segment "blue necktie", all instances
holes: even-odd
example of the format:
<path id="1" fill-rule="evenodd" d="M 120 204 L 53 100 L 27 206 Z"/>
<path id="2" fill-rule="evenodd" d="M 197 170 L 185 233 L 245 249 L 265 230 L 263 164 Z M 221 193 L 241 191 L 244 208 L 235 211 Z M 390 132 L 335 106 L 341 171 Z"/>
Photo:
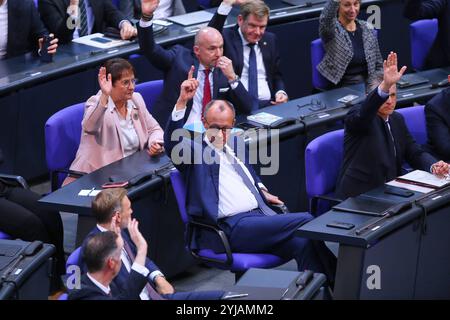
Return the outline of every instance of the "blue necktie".
<path id="1" fill-rule="evenodd" d="M 87 15 L 86 9 L 85 5 L 84 0 L 79 0 L 79 18 L 80 22 L 79 29 L 79 35 L 80 37 L 84 36 L 88 34 Z"/>
<path id="2" fill-rule="evenodd" d="M 248 78 L 248 91 L 251 96 L 255 99 L 255 103 L 253 107 L 254 111 L 255 110 L 259 108 L 258 99 L 258 87 L 257 68 L 257 64 L 256 55 L 254 47 L 256 44 L 252 44 L 250 43 L 246 45 L 248 45 L 250 49 L 249 57 Z"/>
<path id="3" fill-rule="evenodd" d="M 277 214 L 273 211 L 273 210 L 269 208 L 262 198 L 255 185 L 253 184 L 248 176 L 245 172 L 242 167 L 237 160 L 237 157 L 233 157 L 229 152 L 228 154 L 232 157 L 231 162 L 232 166 L 242 179 L 247 188 L 249 189 L 256 199 L 258 203 L 258 206 L 262 213 L 267 216 L 272 216 Z"/>

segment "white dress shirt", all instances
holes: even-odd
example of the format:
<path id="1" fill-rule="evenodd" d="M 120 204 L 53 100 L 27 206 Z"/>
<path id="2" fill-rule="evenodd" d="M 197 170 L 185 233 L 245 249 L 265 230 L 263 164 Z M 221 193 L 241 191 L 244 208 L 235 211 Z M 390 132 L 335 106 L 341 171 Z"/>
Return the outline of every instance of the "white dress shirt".
<path id="1" fill-rule="evenodd" d="M 154 13 L 154 19 L 164 19 L 172 16 L 173 14 L 173 4 L 174 0 L 160 0 L 159 3 L 159 4 Z"/>
<path id="2" fill-rule="evenodd" d="M 139 139 L 135 129 L 133 121 L 131 117 L 131 114 L 134 106 L 132 102 L 128 100 L 127 105 L 127 113 L 125 119 L 120 116 L 118 112 L 117 113 L 119 120 L 120 129 L 122 134 L 122 141 L 121 141 L 123 145 L 124 157 L 126 157 L 138 151 L 139 147 Z M 114 104 L 111 98 L 108 99 L 110 103 Z"/>
<path id="3" fill-rule="evenodd" d="M 200 63 L 197 74 L 197 79 L 199 82 L 199 86 L 196 91 L 195 95 L 193 99 L 193 105 L 185 125 L 189 125 L 189 124 L 202 121 L 201 120 L 203 106 L 202 106 L 205 78 L 205 71 L 204 73 L 205 67 Z M 208 76 L 210 84 L 211 100 L 213 96 L 213 76 L 214 68 L 211 68 Z"/>
<path id="4" fill-rule="evenodd" d="M 110 287 L 111 286 L 105 286 L 101 283 L 99 282 L 88 273 L 87 272 L 87 277 L 100 289 L 107 295 L 109 295 L 111 290 Z"/>
<path id="5" fill-rule="evenodd" d="M 7 52 L 7 48 L 8 28 L 8 9 L 7 0 L 5 0 L 1 6 L 0 4 L 0 59 L 2 59 L 6 56 Z"/>

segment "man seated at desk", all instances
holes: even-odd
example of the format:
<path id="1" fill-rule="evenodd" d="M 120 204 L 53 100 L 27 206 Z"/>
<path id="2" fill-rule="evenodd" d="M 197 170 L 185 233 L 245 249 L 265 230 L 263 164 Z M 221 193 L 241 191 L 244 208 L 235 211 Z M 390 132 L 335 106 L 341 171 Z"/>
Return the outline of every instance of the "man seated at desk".
<path id="1" fill-rule="evenodd" d="M 383 79 L 379 85 L 369 94 L 363 103 L 355 106 L 349 111 L 345 119 L 344 154 L 343 164 L 337 186 L 336 195 L 342 199 L 361 194 L 379 186 L 401 175 L 401 167 L 405 160 L 415 169 L 423 170 L 441 176 L 448 174 L 449 170 L 449 164 L 437 160 L 418 145 L 409 132 L 402 115 L 394 111 L 396 103 L 396 84 L 407 68 L 405 67 L 398 71 L 396 53 L 391 52 L 383 64 L 384 72 Z"/>
<path id="2" fill-rule="evenodd" d="M 10 0 L 0 0 L 0 59 L 5 59 L 24 54 L 31 51 L 35 51 L 40 54 L 43 43 L 43 37 L 49 33 L 40 19 L 38 12 L 32 0 L 24 0 L 20 1 Z M 58 46 L 58 39 L 53 39 L 50 43 L 48 50 L 48 54 L 55 54 Z"/>
<path id="3" fill-rule="evenodd" d="M 287 260 L 295 258 L 299 271 L 307 269 L 325 273 L 330 281 L 334 281 L 334 276 L 336 259 L 323 242 L 315 242 L 295 236 L 296 229 L 313 218 L 309 213 L 293 213 L 277 215 L 267 204 L 284 204 L 278 197 L 270 194 L 250 165 L 248 151 L 245 155 L 240 152 L 235 139 L 230 139 L 230 133 L 235 121 L 235 109 L 227 100 L 213 100 L 206 105 L 202 121 L 207 133 L 200 136 L 201 140 L 180 139 L 174 136 L 182 132 L 187 103 L 195 96 L 199 84 L 190 71 L 188 79 L 182 83 L 179 97 L 166 128 L 165 144 L 172 160 L 185 179 L 187 192 L 186 203 L 187 212 L 191 219 L 216 226 L 223 230 L 228 238 L 232 251 L 247 253 L 272 253 Z M 203 230 L 196 230 L 195 239 L 191 245 L 195 249 L 211 249 L 218 253 L 225 251 L 216 234 Z"/>
<path id="4" fill-rule="evenodd" d="M 431 148 L 433 153 L 439 157 L 445 159 L 446 161 L 450 161 L 450 88 L 447 88 L 439 93 L 428 102 L 425 107 L 426 125 L 427 125 L 428 143 Z M 450 74 L 448 78 L 450 82 Z"/>
<path id="5" fill-rule="evenodd" d="M 116 28 L 120 30 L 120 39 L 127 40 L 137 35 L 137 31 L 119 10 L 112 4 L 111 0 L 39 0 L 38 8 L 43 21 L 49 30 L 55 34 L 60 39 L 62 43 L 70 43 L 72 39 L 95 33 L 104 33 L 107 27 Z"/>

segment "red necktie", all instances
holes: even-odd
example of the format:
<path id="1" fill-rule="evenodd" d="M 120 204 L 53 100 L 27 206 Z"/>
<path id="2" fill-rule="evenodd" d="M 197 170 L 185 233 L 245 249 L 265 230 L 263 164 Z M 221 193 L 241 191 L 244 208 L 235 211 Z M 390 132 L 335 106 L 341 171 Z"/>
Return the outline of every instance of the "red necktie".
<path id="1" fill-rule="evenodd" d="M 147 290 L 151 300 L 165 300 L 148 282 L 147 283 L 145 286 L 145 287 Z M 124 241 L 124 249 L 128 256 L 131 265 L 133 264 L 135 257 L 135 256 L 129 245 L 127 241 Z"/>
<path id="2" fill-rule="evenodd" d="M 203 70 L 205 75 L 203 91 L 202 108 L 202 117 L 205 109 L 205 107 L 211 100 L 211 89 L 210 85 L 209 76 L 210 70 L 208 69 L 204 69 L 206 70 Z"/>

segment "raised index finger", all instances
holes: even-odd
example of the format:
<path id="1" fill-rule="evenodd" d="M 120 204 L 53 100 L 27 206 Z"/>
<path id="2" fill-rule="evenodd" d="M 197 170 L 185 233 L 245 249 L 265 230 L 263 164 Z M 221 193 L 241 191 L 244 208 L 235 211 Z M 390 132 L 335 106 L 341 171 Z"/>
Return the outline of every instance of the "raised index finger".
<path id="1" fill-rule="evenodd" d="M 192 65 L 188 73 L 188 80 L 193 78 L 193 72 L 194 74 L 195 67 Z"/>

